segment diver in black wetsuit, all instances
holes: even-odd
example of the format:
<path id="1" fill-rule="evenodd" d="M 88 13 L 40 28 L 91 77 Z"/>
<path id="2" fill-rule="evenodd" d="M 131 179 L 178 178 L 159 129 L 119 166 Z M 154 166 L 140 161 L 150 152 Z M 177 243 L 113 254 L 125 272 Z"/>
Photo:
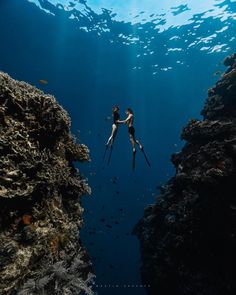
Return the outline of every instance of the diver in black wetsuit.
<path id="1" fill-rule="evenodd" d="M 136 148 L 136 144 L 138 144 L 140 149 L 142 152 L 149 167 L 151 167 L 151 165 L 144 150 L 143 146 L 135 137 L 135 129 L 133 125 L 134 119 L 134 117 L 132 109 L 128 108 L 127 107 L 126 112 L 127 117 L 125 120 L 121 120 L 116 121 L 119 123 L 123 123 L 128 125 L 128 131 L 130 139 L 133 149 L 133 165 L 132 163 L 133 170 L 134 172 L 135 168 Z"/>
<path id="2" fill-rule="evenodd" d="M 112 109 L 112 114 L 113 120 L 111 136 L 109 138 L 106 144 L 106 146 L 107 148 L 110 144 L 111 148 L 113 144 L 116 136 L 117 134 L 119 122 L 120 117 L 119 110 L 119 106 L 114 106 Z"/>
<path id="3" fill-rule="evenodd" d="M 110 162 L 113 149 L 113 144 L 117 134 L 119 123 L 120 116 L 119 113 L 119 108 L 118 106 L 114 106 L 112 109 L 112 115 L 113 119 L 112 130 L 111 134 L 105 146 L 105 151 L 103 157 L 103 161 L 105 160 L 107 151 L 110 146 L 110 151 L 108 159 L 108 165 Z"/>
<path id="4" fill-rule="evenodd" d="M 126 112 L 127 117 L 126 119 L 121 121 L 119 120 L 118 119 L 118 123 L 123 123 L 128 125 L 128 131 L 130 139 L 133 149 L 133 153 L 136 153 L 136 149 L 135 147 L 137 143 L 142 151 L 143 150 L 143 146 L 141 144 L 135 137 L 135 129 L 133 125 L 134 119 L 134 117 L 132 109 L 128 108 L 127 107 Z"/>

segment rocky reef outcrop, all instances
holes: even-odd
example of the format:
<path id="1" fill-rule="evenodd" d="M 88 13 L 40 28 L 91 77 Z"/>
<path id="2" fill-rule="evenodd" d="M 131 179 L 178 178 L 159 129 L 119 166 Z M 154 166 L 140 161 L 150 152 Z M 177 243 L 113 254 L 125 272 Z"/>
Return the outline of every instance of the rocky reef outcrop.
<path id="1" fill-rule="evenodd" d="M 90 192 L 90 188 L 74 166 L 74 161 L 89 161 L 88 148 L 82 144 L 78 144 L 70 132 L 70 120 L 67 114 L 52 96 L 48 95 L 24 82 L 17 82 L 4 73 L 0 73 L 0 197 L 0 295 L 17 294 L 21 295 L 44 294 L 80 294 L 82 289 L 88 294 L 93 294 L 91 287 L 93 277 L 90 260 L 80 241 L 79 230 L 82 225 L 82 214 L 83 210 L 80 204 L 81 196 Z"/>
<path id="2" fill-rule="evenodd" d="M 148 206 L 145 210 L 144 216 L 136 226 L 134 232 L 138 235 L 141 244 L 142 262 L 141 271 L 143 282 L 151 286 L 147 288 L 148 294 L 171 295 L 230 295 L 236 293 L 236 53 L 224 60 L 224 63 L 229 68 L 215 86 L 208 91 L 208 98 L 202 112 L 203 120 L 191 120 L 182 132 L 182 138 L 186 143 L 181 152 L 172 155 L 172 161 L 176 169 L 176 174 L 168 183 L 161 188 L 161 195 L 157 197 L 155 204 Z"/>

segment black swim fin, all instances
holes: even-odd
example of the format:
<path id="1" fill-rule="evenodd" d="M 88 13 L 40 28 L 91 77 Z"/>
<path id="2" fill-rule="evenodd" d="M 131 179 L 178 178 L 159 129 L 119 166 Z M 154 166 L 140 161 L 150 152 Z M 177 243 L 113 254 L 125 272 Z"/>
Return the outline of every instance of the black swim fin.
<path id="1" fill-rule="evenodd" d="M 132 168 L 134 172 L 135 170 L 135 166 L 136 162 L 135 164 L 136 160 L 136 151 L 133 151 L 133 155 L 132 164 Z"/>
<path id="2" fill-rule="evenodd" d="M 109 146 L 108 145 L 107 143 L 105 146 L 105 149 L 103 157 L 103 162 L 105 160 L 106 154 Z"/>
<path id="3" fill-rule="evenodd" d="M 141 150 L 149 167 L 151 167 L 151 165 L 148 159 L 143 147 L 142 146 Z"/>
<path id="4" fill-rule="evenodd" d="M 111 157 L 112 155 L 113 147 L 111 144 L 110 148 L 110 152 L 107 164 L 108 166 L 110 163 Z"/>

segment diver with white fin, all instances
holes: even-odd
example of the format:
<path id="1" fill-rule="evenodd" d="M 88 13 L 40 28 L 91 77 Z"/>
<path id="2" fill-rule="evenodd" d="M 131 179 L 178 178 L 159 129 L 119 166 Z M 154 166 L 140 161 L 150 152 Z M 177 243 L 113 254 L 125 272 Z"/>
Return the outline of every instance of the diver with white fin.
<path id="1" fill-rule="evenodd" d="M 130 140 L 132 145 L 133 151 L 133 162 L 132 167 L 133 165 L 133 170 L 135 170 L 135 164 L 136 148 L 136 144 L 138 144 L 140 149 L 142 152 L 149 167 L 151 167 L 151 165 L 148 159 L 146 154 L 145 154 L 143 145 L 135 138 L 135 129 L 133 125 L 134 121 L 134 116 L 133 112 L 131 108 L 127 108 L 126 111 L 127 118 L 124 120 L 120 120 L 116 121 L 119 123 L 123 123 L 128 125 L 128 131 Z"/>
<path id="2" fill-rule="evenodd" d="M 117 106 L 113 106 L 112 111 L 113 124 L 112 125 L 112 131 L 110 136 L 105 146 L 105 150 L 103 158 L 103 160 L 105 160 L 106 154 L 109 147 L 110 147 L 110 153 L 108 159 L 108 164 L 110 163 L 111 157 L 112 154 L 114 141 L 116 137 L 120 121 L 119 123 L 120 116 L 119 111 L 119 106 L 115 105 Z"/>

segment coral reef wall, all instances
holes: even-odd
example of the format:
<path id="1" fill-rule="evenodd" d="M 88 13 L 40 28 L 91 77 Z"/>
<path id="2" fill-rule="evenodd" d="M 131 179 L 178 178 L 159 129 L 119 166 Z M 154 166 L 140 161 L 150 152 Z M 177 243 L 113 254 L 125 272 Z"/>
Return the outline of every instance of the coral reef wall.
<path id="1" fill-rule="evenodd" d="M 89 161 L 88 148 L 81 144 L 77 144 L 75 139 L 70 132 L 70 120 L 67 114 L 52 96 L 48 95 L 24 82 L 19 82 L 0 72 L 0 196 L 0 295 L 17 294 L 22 295 L 31 294 L 80 294 L 82 289 L 92 295 L 91 287 L 93 279 L 90 260 L 80 241 L 79 230 L 82 225 L 82 209 L 80 205 L 80 196 L 89 193 L 90 189 L 73 164 L 74 161 Z"/>
<path id="2" fill-rule="evenodd" d="M 143 264 L 141 268 L 142 279 L 145 284 L 149 284 L 148 294 L 171 295 L 219 295 L 236 294 L 236 180 L 236 53 L 225 59 L 224 64 L 229 67 L 215 86 L 208 91 L 208 98 L 202 111 L 203 121 L 191 120 L 183 130 L 182 137 L 186 142 L 181 152 L 172 155 L 172 161 L 176 169 L 176 174 L 168 183 L 161 188 L 161 195 L 157 197 L 155 204 L 148 206 L 145 210 L 144 216 L 136 226 L 134 231 L 140 239 Z"/>

